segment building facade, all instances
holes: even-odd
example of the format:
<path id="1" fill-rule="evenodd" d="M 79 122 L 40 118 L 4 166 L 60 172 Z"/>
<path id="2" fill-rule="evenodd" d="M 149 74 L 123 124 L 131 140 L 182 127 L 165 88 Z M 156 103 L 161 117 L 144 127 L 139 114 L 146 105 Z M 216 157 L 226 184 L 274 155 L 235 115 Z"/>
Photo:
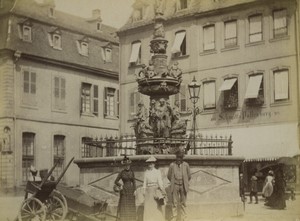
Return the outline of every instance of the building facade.
<path id="1" fill-rule="evenodd" d="M 119 74 L 119 43 L 114 28 L 102 24 L 100 10 L 94 10 L 90 18 L 86 19 L 64 13 L 56 10 L 54 1 L 14 0 L 15 1 L 1 0 L 0 9 L 0 134 L 1 141 L 0 172 L 0 189 L 23 186 L 28 178 L 30 166 L 34 166 L 38 169 L 49 169 L 56 164 L 53 176 L 57 178 L 72 157 L 79 158 L 86 155 L 82 147 L 84 141 L 103 134 L 114 136 L 118 135 L 119 121 L 119 86 L 118 82 Z M 73 163 L 61 181 L 69 185 L 77 185 L 79 181 L 79 168 Z"/>
<path id="2" fill-rule="evenodd" d="M 145 4 L 137 0 L 133 6 L 133 13 L 129 20 L 118 32 L 120 40 L 120 80 L 121 100 L 126 102 L 121 102 L 121 134 L 133 133 L 132 125 L 138 102 L 142 100 L 146 106 L 150 102 L 139 93 L 135 79 L 143 64 L 148 64 L 151 54 L 149 45 L 153 34 L 155 12 L 163 13 L 166 19 L 164 23 L 165 38 L 169 41 L 167 51 L 169 66 L 178 65 L 183 71 L 181 90 L 179 94 L 170 99 L 170 104 L 179 101 L 182 117 L 188 120 L 188 128 L 192 129 L 192 105 L 189 99 L 187 87 L 194 77 L 201 84 L 200 99 L 197 104 L 199 111 L 196 122 L 197 132 L 203 136 L 232 135 L 233 143 L 233 156 L 245 156 L 245 174 L 247 179 L 256 172 L 262 185 L 265 173 L 258 173 L 264 166 L 280 157 L 293 157 L 299 155 L 299 23 L 299 1 L 291 0 L 285 1 L 269 0 L 259 1 L 255 0 L 239 1 L 232 0 L 204 1 L 183 0 L 165 1 L 158 1 L 152 4 Z M 299 174 L 296 181 L 299 185 Z"/>

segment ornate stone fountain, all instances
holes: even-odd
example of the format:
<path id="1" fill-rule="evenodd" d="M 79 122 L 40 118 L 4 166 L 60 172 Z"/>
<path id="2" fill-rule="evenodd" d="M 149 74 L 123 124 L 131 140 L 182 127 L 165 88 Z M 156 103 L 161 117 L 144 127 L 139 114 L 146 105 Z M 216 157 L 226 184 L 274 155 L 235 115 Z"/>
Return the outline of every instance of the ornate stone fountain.
<path id="1" fill-rule="evenodd" d="M 163 24 L 164 18 L 160 12 L 156 14 L 153 38 L 150 43 L 152 56 L 148 66 L 142 64 L 142 68 L 138 73 L 136 77 L 139 92 L 150 97 L 149 113 L 141 101 L 138 105 L 138 110 L 136 116 L 136 121 L 133 126 L 135 131 L 136 138 L 141 140 L 137 142 L 138 148 L 138 152 L 143 153 L 148 153 L 152 154 L 157 153 L 171 153 L 175 151 L 174 148 L 181 145 L 178 143 L 174 143 L 172 145 L 168 143 L 164 143 L 163 147 L 158 148 L 155 139 L 158 138 L 180 138 L 186 135 L 186 122 L 180 119 L 179 107 L 178 103 L 172 107 L 170 104 L 169 96 L 179 93 L 182 80 L 182 71 L 178 66 L 178 62 L 175 62 L 168 68 L 166 50 L 168 42 L 165 38 L 164 28 Z M 150 144 L 145 138 L 151 138 L 154 142 Z"/>

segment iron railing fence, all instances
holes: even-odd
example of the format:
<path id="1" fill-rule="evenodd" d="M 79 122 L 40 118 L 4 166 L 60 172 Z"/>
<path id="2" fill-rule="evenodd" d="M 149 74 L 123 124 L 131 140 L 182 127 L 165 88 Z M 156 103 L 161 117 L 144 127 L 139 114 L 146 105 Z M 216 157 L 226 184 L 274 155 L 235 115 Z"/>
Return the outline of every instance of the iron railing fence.
<path id="1" fill-rule="evenodd" d="M 204 155 L 225 156 L 232 155 L 232 145 L 233 141 L 231 136 L 203 136 L 200 134 L 196 134 L 195 140 L 191 134 L 189 137 L 179 138 L 146 138 L 138 139 L 133 135 L 129 135 L 117 137 L 104 137 L 86 140 L 83 146 L 82 155 L 83 158 L 100 157 L 116 156 L 127 155 L 135 155 L 155 153 L 159 154 L 163 154 L 170 153 L 170 150 L 174 150 L 178 147 L 184 147 L 187 155 Z"/>

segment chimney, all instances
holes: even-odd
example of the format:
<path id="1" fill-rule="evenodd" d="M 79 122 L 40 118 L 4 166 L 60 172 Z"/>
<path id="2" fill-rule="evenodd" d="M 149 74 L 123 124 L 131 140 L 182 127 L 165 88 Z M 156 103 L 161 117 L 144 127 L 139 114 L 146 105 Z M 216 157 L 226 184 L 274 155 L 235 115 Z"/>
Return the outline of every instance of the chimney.
<path id="1" fill-rule="evenodd" d="M 92 18 L 95 19 L 96 19 L 100 18 L 101 20 L 101 10 L 99 9 L 94 9 L 92 12 Z"/>

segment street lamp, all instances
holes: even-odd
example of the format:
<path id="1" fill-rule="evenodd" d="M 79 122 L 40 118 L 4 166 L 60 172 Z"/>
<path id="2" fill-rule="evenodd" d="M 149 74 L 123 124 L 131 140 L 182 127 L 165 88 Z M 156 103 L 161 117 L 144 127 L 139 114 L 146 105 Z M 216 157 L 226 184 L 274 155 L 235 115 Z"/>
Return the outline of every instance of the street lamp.
<path id="1" fill-rule="evenodd" d="M 193 139 L 194 151 L 194 155 L 196 152 L 196 118 L 196 103 L 198 102 L 200 90 L 201 85 L 196 81 L 195 76 L 194 76 L 192 81 L 188 86 L 189 91 L 190 99 L 193 104 Z"/>

